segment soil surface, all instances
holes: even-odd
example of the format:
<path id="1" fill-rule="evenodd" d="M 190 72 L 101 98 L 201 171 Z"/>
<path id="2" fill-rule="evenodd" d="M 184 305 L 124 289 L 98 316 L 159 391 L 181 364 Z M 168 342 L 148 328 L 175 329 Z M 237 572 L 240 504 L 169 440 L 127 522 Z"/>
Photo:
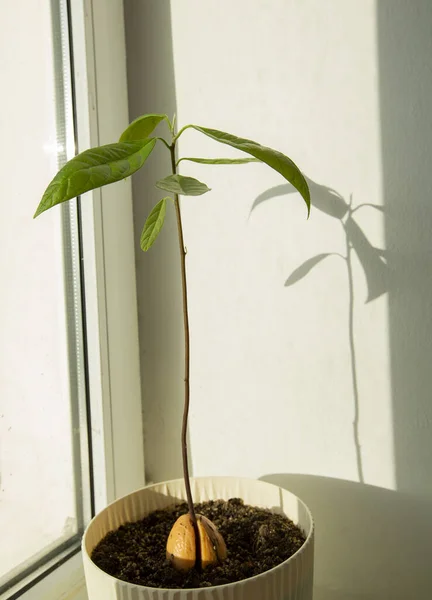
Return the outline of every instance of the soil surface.
<path id="1" fill-rule="evenodd" d="M 223 563 L 208 567 L 200 572 L 195 569 L 187 573 L 176 571 L 166 559 L 166 542 L 171 528 L 178 517 L 188 512 L 186 502 L 170 509 L 155 511 L 140 521 L 123 525 L 117 530 L 109 533 L 97 546 L 92 554 L 92 559 L 98 567 L 114 577 L 131 583 L 153 587 L 172 588 L 194 588 L 214 586 L 233 582 L 257 575 L 274 567 L 287 559 L 301 547 L 305 540 L 304 533 L 285 516 L 267 510 L 245 505 L 241 499 L 231 499 L 227 501 L 218 500 L 195 505 L 196 512 L 209 518 L 217 527 L 224 538 L 229 556 Z"/>

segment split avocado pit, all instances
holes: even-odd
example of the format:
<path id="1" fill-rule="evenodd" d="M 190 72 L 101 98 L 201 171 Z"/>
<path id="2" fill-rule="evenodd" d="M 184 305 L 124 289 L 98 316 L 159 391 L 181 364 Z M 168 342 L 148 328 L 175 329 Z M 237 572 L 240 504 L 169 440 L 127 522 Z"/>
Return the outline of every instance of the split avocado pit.
<path id="1" fill-rule="evenodd" d="M 222 562 L 227 556 L 227 550 L 225 542 L 215 525 L 209 519 L 202 515 L 196 514 L 198 537 L 198 541 L 196 534 L 194 524 L 189 513 L 179 517 L 172 528 L 168 538 L 166 550 L 166 556 L 176 570 L 186 572 L 191 570 L 195 567 L 199 569 L 204 569 L 209 566 Z"/>

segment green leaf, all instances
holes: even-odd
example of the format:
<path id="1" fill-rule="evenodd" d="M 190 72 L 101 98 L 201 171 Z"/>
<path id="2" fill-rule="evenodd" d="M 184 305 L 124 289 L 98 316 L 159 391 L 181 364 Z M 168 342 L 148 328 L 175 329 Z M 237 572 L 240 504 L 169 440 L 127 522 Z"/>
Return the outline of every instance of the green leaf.
<path id="1" fill-rule="evenodd" d="M 147 251 L 152 246 L 160 232 L 164 223 L 166 211 L 166 203 L 170 198 L 165 197 L 154 206 L 147 219 L 143 228 L 140 240 L 140 245 L 143 251 Z"/>
<path id="2" fill-rule="evenodd" d="M 166 177 L 155 184 L 158 188 L 177 194 L 191 196 L 199 196 L 211 190 L 207 185 L 193 178 L 177 174 Z"/>
<path id="3" fill-rule="evenodd" d="M 162 120 L 166 120 L 170 126 L 170 123 L 167 115 L 157 114 L 149 114 L 138 117 L 130 124 L 122 134 L 119 141 L 121 142 L 141 140 L 146 139 L 153 131 Z"/>
<path id="4" fill-rule="evenodd" d="M 124 179 L 140 169 L 152 151 L 156 142 L 155 138 L 143 141 L 116 143 L 94 148 L 83 152 L 72 159 L 58 172 L 47 188 L 38 207 L 34 216 L 35 217 L 52 207 L 93 189 Z"/>
<path id="5" fill-rule="evenodd" d="M 306 203 L 309 215 L 310 209 L 310 194 L 307 182 L 299 169 L 292 160 L 280 152 L 264 146 L 250 140 L 242 138 L 217 130 L 194 125 L 190 125 L 183 128 L 182 132 L 187 128 L 192 128 L 221 143 L 226 144 L 237 149 L 245 152 L 265 163 L 278 172 L 290 183 L 295 187 L 302 196 Z"/>
<path id="6" fill-rule="evenodd" d="M 178 165 L 181 161 L 188 161 L 196 163 L 205 164 L 209 164 L 213 165 L 214 164 L 220 165 L 243 164 L 257 162 L 262 162 L 256 158 L 239 158 L 235 159 L 229 158 L 218 158 L 212 159 L 202 158 L 182 157 L 177 162 Z"/>
<path id="7" fill-rule="evenodd" d="M 169 122 L 169 127 L 172 134 L 173 136 L 174 134 L 176 122 L 176 114 L 174 114 L 171 122 Z"/>

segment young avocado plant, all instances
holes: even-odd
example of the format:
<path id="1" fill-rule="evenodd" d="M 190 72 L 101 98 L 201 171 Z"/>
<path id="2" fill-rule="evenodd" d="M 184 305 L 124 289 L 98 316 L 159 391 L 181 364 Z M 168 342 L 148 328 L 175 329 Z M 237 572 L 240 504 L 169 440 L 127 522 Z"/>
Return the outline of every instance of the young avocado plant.
<path id="1" fill-rule="evenodd" d="M 176 215 L 180 250 L 185 350 L 184 363 L 184 407 L 181 440 L 184 479 L 189 513 L 178 518 L 172 529 L 167 542 L 167 557 L 178 570 L 188 570 L 194 567 L 201 568 L 224 559 L 226 555 L 226 547 L 223 539 L 212 522 L 195 512 L 191 490 L 187 451 L 187 431 L 190 396 L 190 344 L 188 302 L 186 271 L 186 251 L 183 234 L 181 208 L 179 196 L 198 196 L 210 191 L 207 185 L 192 177 L 187 177 L 177 173 L 179 163 L 185 160 L 201 164 L 226 165 L 256 162 L 264 163 L 279 173 L 298 190 L 306 203 L 308 214 L 310 210 L 310 195 L 308 185 L 300 170 L 291 159 L 279 152 L 249 140 L 217 130 L 190 124 L 175 132 L 175 117 L 171 122 L 165 114 L 148 114 L 135 119 L 120 136 L 119 142 L 93 148 L 79 154 L 62 167 L 48 186 L 36 211 L 35 217 L 47 210 L 91 190 L 125 179 L 140 169 L 149 157 L 158 142 L 169 151 L 171 163 L 171 174 L 155 183 L 156 187 L 172 194 L 163 198 L 154 206 L 144 225 L 140 240 L 141 250 L 148 251 L 162 229 L 169 200 L 173 202 Z M 220 143 L 228 145 L 249 155 L 247 158 L 177 158 L 177 143 L 181 135 L 188 129 L 193 129 Z M 168 141 L 161 137 L 150 137 L 157 126 L 164 120 L 168 126 L 170 134 Z"/>

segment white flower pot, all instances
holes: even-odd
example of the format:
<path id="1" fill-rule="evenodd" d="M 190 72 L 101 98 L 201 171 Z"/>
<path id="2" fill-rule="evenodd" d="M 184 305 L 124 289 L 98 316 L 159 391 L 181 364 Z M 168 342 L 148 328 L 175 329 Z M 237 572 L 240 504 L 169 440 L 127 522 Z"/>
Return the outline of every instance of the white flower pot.
<path id="1" fill-rule="evenodd" d="M 219 499 L 242 498 L 246 504 L 267 508 L 284 513 L 305 532 L 307 538 L 303 547 L 287 560 L 276 567 L 262 574 L 235 583 L 207 588 L 181 590 L 152 588 L 128 583 L 117 579 L 107 574 L 96 566 L 90 558 L 92 551 L 98 543 L 108 532 L 116 529 L 124 523 L 139 520 L 154 510 L 167 507 L 179 502 L 183 502 L 186 498 L 183 480 L 176 480 L 150 486 L 128 495 L 114 502 L 94 517 L 84 533 L 82 545 L 84 567 L 89 600 L 312 600 L 313 592 L 313 581 L 314 527 L 312 517 L 309 510 L 303 502 L 290 492 L 271 484 L 254 480 L 225 477 L 192 478 L 192 490 L 195 503 Z"/>

